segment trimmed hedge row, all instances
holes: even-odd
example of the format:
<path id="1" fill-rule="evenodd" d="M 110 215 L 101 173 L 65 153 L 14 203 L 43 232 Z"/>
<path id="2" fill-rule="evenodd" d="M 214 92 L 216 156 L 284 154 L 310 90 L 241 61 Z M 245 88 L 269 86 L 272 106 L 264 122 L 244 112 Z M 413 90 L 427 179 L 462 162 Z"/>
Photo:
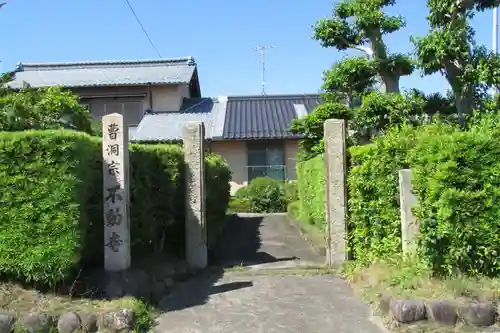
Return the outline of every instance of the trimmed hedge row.
<path id="1" fill-rule="evenodd" d="M 297 163 L 297 189 L 299 202 L 298 211 L 298 219 L 299 219 L 313 225 L 321 230 L 324 230 L 325 224 L 325 176 L 323 155 L 319 155 L 306 161 Z M 296 209 L 295 204 L 292 208 Z"/>
<path id="2" fill-rule="evenodd" d="M 0 274 L 19 280 L 51 285 L 68 278 L 83 264 L 102 264 L 103 235 L 101 143 L 99 139 L 85 134 L 71 131 L 27 131 L 0 133 L 0 176 Z M 165 246 L 182 253 L 184 238 L 179 239 L 177 233 L 184 225 L 184 162 L 181 148 L 173 145 L 138 145 L 131 145 L 130 161 L 131 167 L 131 239 L 133 253 L 161 251 Z M 207 221 L 210 225 L 223 220 L 229 196 L 230 173 L 224 161 L 219 156 L 211 155 L 206 158 L 207 172 Z"/>
<path id="3" fill-rule="evenodd" d="M 371 144 L 363 146 L 356 146 L 349 149 L 351 165 L 348 173 L 349 217 L 349 244 L 351 252 L 357 261 L 372 262 L 380 258 L 389 258 L 401 252 L 400 208 L 399 203 L 399 181 L 398 170 L 409 167 L 406 160 L 408 151 L 414 144 L 416 133 L 412 128 L 405 128 L 400 131 L 390 132 L 383 136 L 376 137 Z"/>
<path id="4" fill-rule="evenodd" d="M 446 274 L 462 273 L 496 275 L 500 274 L 500 263 L 497 258 L 500 251 L 500 208 L 496 203 L 500 198 L 500 150 L 499 131 L 485 128 L 476 128 L 470 131 L 463 131 L 447 125 L 431 125 L 419 128 L 405 127 L 392 129 L 386 134 L 377 138 L 368 146 L 350 148 L 352 166 L 348 177 L 350 222 L 350 241 L 355 258 L 365 263 L 400 256 L 401 246 L 398 179 L 398 169 L 411 168 L 414 174 L 413 187 L 418 197 L 419 205 L 414 211 L 420 222 L 420 255 L 437 273 Z"/>
<path id="5" fill-rule="evenodd" d="M 175 145 L 151 145 L 131 144 L 129 148 L 131 209 L 130 210 L 131 236 L 131 247 L 135 254 L 161 252 L 165 246 L 179 254 L 183 253 L 178 249 L 183 246 L 184 237 L 180 243 L 172 234 L 176 228 L 176 221 L 183 221 L 184 214 L 183 209 L 176 209 L 184 207 L 183 176 L 183 170 L 184 162 L 182 149 Z M 93 265 L 102 265 L 104 256 L 102 243 L 103 235 L 103 227 L 96 227 L 88 230 L 93 234 L 89 238 L 95 240 L 89 251 L 85 251 L 85 263 Z M 97 190 L 93 194 L 97 197 L 98 209 L 94 211 L 93 220 L 101 224 L 103 214 L 102 207 L 102 177 L 96 185 Z M 100 158 L 101 150 L 100 139 L 91 138 L 97 144 L 93 147 L 99 155 L 96 165 L 101 170 Z"/>
<path id="6" fill-rule="evenodd" d="M 500 262 L 498 258 L 500 251 L 500 182 L 500 143 L 498 133 L 484 129 L 479 131 L 457 132 L 448 135 L 424 136 L 410 153 L 409 159 L 414 175 L 414 187 L 419 200 L 419 207 L 414 211 L 420 222 L 421 235 L 420 242 L 423 256 L 436 272 L 447 275 L 459 272 L 476 275 L 487 275 L 496 276 L 500 275 Z"/>

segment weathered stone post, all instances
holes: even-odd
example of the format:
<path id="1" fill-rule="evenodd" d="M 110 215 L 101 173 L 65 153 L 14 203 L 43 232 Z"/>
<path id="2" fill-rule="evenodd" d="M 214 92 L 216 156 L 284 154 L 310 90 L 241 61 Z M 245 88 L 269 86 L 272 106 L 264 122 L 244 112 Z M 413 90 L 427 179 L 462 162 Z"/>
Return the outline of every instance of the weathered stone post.
<path id="1" fill-rule="evenodd" d="M 325 202 L 326 206 L 326 265 L 333 265 L 341 264 L 348 259 L 347 246 L 347 228 L 346 224 L 347 208 L 347 199 L 346 176 L 347 169 L 346 150 L 346 121 L 337 119 L 330 119 L 324 122 L 325 164 L 325 190 L 326 198 Z"/>
<path id="2" fill-rule="evenodd" d="M 124 125 L 123 116 L 117 113 L 105 115 L 102 119 L 103 188 L 104 220 L 104 262 L 105 270 L 109 272 L 116 272 L 123 271 L 129 268 L 131 263 L 130 236 L 129 207 L 129 161 L 128 138 L 128 130 Z"/>
<path id="3" fill-rule="evenodd" d="M 419 232 L 419 224 L 412 212 L 412 207 L 418 204 L 418 200 L 412 190 L 412 171 L 408 169 L 399 170 L 399 179 L 400 201 L 401 223 L 402 245 L 402 250 L 404 255 L 409 254 L 416 249 L 416 239 L 415 239 Z"/>
<path id="4" fill-rule="evenodd" d="M 203 122 L 186 122 L 183 131 L 183 140 L 184 154 L 186 166 L 186 228 L 186 256 L 187 262 L 191 269 L 195 270 L 207 267 L 207 241 L 206 218 L 205 195 L 205 181 L 204 146 L 205 130 Z"/>

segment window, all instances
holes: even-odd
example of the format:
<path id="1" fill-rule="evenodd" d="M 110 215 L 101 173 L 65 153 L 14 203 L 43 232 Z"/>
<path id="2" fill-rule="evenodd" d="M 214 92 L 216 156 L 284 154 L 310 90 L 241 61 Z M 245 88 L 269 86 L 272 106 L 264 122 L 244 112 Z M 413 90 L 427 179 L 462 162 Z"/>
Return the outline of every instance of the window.
<path id="1" fill-rule="evenodd" d="M 282 142 L 269 141 L 269 142 L 256 141 L 256 142 L 247 142 L 247 156 L 248 164 L 247 168 L 248 174 L 248 181 L 258 177 L 267 177 L 280 180 L 286 180 L 285 156 Z"/>

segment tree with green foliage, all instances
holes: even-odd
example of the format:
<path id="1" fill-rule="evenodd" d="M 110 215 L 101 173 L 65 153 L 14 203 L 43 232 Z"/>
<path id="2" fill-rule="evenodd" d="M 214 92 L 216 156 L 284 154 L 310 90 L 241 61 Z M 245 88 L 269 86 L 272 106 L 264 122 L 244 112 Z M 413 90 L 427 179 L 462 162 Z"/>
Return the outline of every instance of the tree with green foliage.
<path id="1" fill-rule="evenodd" d="M 305 138 L 302 143 L 302 149 L 308 156 L 323 152 L 323 122 L 331 118 L 347 119 L 350 137 L 354 142 L 366 142 L 371 137 L 390 123 L 397 123 L 410 119 L 418 119 L 413 115 L 421 113 L 422 107 L 416 109 L 404 109 L 409 105 L 413 105 L 409 95 L 401 96 L 399 84 L 401 77 L 412 74 L 414 66 L 409 56 L 401 53 L 391 53 L 383 40 L 383 36 L 395 32 L 404 26 L 404 19 L 399 16 L 391 16 L 384 13 L 385 7 L 394 5 L 394 1 L 370 0 L 343 0 L 334 6 L 332 18 L 319 20 L 314 26 L 314 38 L 319 41 L 323 47 L 333 47 L 340 51 L 351 49 L 362 51 L 364 56 L 346 57 L 336 63 L 324 73 L 322 89 L 325 97 L 324 103 L 312 113 L 293 122 L 291 132 L 303 134 Z M 385 94 L 375 89 L 376 83 L 380 83 Z M 368 103 L 360 103 L 363 96 L 368 96 Z M 396 111 L 402 111 L 399 115 Z"/>
<path id="2" fill-rule="evenodd" d="M 427 18 L 431 30 L 425 37 L 411 38 L 416 46 L 417 62 L 425 75 L 440 73 L 446 78 L 452 90 L 452 96 L 459 120 L 464 124 L 466 119 L 472 114 L 474 109 L 482 108 L 488 99 L 488 90 L 493 85 L 500 85 L 500 58 L 494 53 L 488 50 L 483 45 L 479 45 L 474 41 L 475 32 L 470 23 L 475 14 L 495 7 L 500 5 L 500 0 L 428 0 L 427 5 L 431 11 Z"/>
<path id="3" fill-rule="evenodd" d="M 2 74 L 0 85 L 0 131 L 19 131 L 31 129 L 45 129 L 64 128 L 77 130 L 92 133 L 91 124 L 91 117 L 89 112 L 84 106 L 80 104 L 78 97 L 71 92 L 58 87 L 42 88 L 37 89 L 28 87 L 17 91 L 9 88 L 8 83 L 12 77 L 13 73 Z"/>
<path id="4" fill-rule="evenodd" d="M 390 16 L 384 13 L 384 7 L 395 5 L 396 0 L 343 0 L 334 7 L 332 18 L 319 20 L 314 27 L 314 37 L 325 47 L 333 47 L 340 51 L 354 49 L 362 51 L 366 55 L 346 58 L 338 62 L 324 74 L 324 83 L 322 88 L 328 96 L 340 95 L 341 102 L 328 100 L 316 111 L 302 119 L 295 121 L 291 128 L 292 132 L 303 134 L 306 138 L 302 148 L 309 156 L 322 152 L 322 123 L 329 118 L 341 118 L 349 120 L 350 136 L 358 143 L 364 143 L 388 127 L 402 123 L 423 124 L 437 117 L 448 122 L 460 122 L 463 126 L 474 111 L 479 114 L 500 108 L 500 99 L 492 99 L 488 92 L 491 85 L 500 86 L 500 57 L 476 43 L 470 21 L 477 12 L 487 10 L 499 5 L 500 0 L 428 0 L 430 30 L 427 36 L 412 39 L 416 47 L 416 61 L 403 54 L 390 54 L 382 36 L 398 30 L 404 26 L 404 19 L 399 16 Z M 400 93 L 399 82 L 400 78 L 413 72 L 415 63 L 425 75 L 440 73 L 448 80 L 451 90 L 446 96 L 436 93 L 426 95 L 415 89 Z M 372 90 L 376 82 L 381 82 L 384 93 Z M 359 106 L 354 102 L 360 97 L 362 101 Z M 343 105 L 349 105 L 347 112 Z"/>
<path id="5" fill-rule="evenodd" d="M 336 69 L 331 71 L 331 75 L 337 77 L 329 79 L 338 87 L 344 85 L 339 79 L 348 78 L 345 82 L 355 89 L 360 90 L 371 84 L 376 75 L 380 81 L 385 92 L 400 92 L 399 81 L 402 76 L 410 75 L 414 69 L 412 62 L 408 55 L 397 53 L 390 53 L 384 41 L 383 36 L 400 30 L 406 24 L 402 16 L 391 16 L 384 13 L 384 9 L 395 4 L 395 0 L 341 0 L 334 8 L 332 18 L 319 20 L 314 27 L 314 38 L 319 41 L 323 47 L 333 47 L 340 51 L 351 49 L 362 51 L 366 57 L 354 57 L 336 64 Z"/>

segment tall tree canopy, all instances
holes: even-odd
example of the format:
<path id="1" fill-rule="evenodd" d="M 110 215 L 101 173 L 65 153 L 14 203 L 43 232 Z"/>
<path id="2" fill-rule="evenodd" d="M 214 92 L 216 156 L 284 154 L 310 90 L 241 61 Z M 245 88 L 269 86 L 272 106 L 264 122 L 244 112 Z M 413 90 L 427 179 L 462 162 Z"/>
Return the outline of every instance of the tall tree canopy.
<path id="1" fill-rule="evenodd" d="M 429 33 L 423 37 L 411 38 L 416 47 L 417 61 L 419 66 L 426 75 L 440 73 L 446 78 L 451 88 L 455 105 L 459 118 L 463 121 L 472 113 L 475 108 L 481 107 L 487 96 L 488 89 L 492 86 L 500 84 L 500 58 L 495 54 L 482 45 L 478 45 L 475 40 L 475 32 L 471 25 L 470 21 L 477 12 L 488 10 L 500 5 L 500 0 L 427 0 L 429 11 L 427 18 L 430 28 Z"/>
<path id="2" fill-rule="evenodd" d="M 426 36 L 411 38 L 415 46 L 415 60 L 409 54 L 391 53 L 383 37 L 404 27 L 406 21 L 400 16 L 392 16 L 385 13 L 387 7 L 396 5 L 396 0 L 340 0 L 334 7 L 332 17 L 319 20 L 314 26 L 314 37 L 324 47 L 330 47 L 340 51 L 354 49 L 364 52 L 363 56 L 344 57 L 324 73 L 322 89 L 326 97 L 324 102 L 317 110 L 293 123 L 291 131 L 306 136 L 301 145 L 307 156 L 322 152 L 322 123 L 329 118 L 341 118 L 349 120 L 349 134 L 356 144 L 366 142 L 389 126 L 405 122 L 417 124 L 427 123 L 437 116 L 448 121 L 459 121 L 463 126 L 467 126 L 467 120 L 473 113 L 480 114 L 486 110 L 499 109 L 500 100 L 491 98 L 489 91 L 492 85 L 500 86 L 500 57 L 483 46 L 476 43 L 470 21 L 477 12 L 488 10 L 500 5 L 500 0 L 427 0 L 429 31 Z M 413 73 L 415 69 L 420 69 L 424 75 L 439 73 L 446 78 L 450 86 L 449 94 L 433 93 L 426 95 L 414 88 L 401 93 L 399 84 L 402 77 Z M 380 83 L 382 89 L 374 89 L 376 83 Z"/>
<path id="3" fill-rule="evenodd" d="M 412 62 L 408 55 L 397 53 L 391 53 L 383 39 L 383 36 L 399 30 L 406 24 L 402 16 L 391 16 L 384 13 L 384 7 L 395 5 L 395 0 L 343 0 L 334 6 L 332 18 L 320 19 L 314 26 L 314 38 L 319 41 L 323 47 L 333 47 L 340 51 L 351 49 L 359 50 L 365 53 L 365 57 L 352 57 L 348 61 L 340 62 L 336 65 L 338 71 L 359 77 L 351 77 L 358 83 L 352 87 L 362 89 L 364 85 L 370 85 L 373 81 L 375 76 L 379 79 L 385 92 L 400 92 L 399 82 L 401 77 L 412 73 L 414 69 Z"/>

